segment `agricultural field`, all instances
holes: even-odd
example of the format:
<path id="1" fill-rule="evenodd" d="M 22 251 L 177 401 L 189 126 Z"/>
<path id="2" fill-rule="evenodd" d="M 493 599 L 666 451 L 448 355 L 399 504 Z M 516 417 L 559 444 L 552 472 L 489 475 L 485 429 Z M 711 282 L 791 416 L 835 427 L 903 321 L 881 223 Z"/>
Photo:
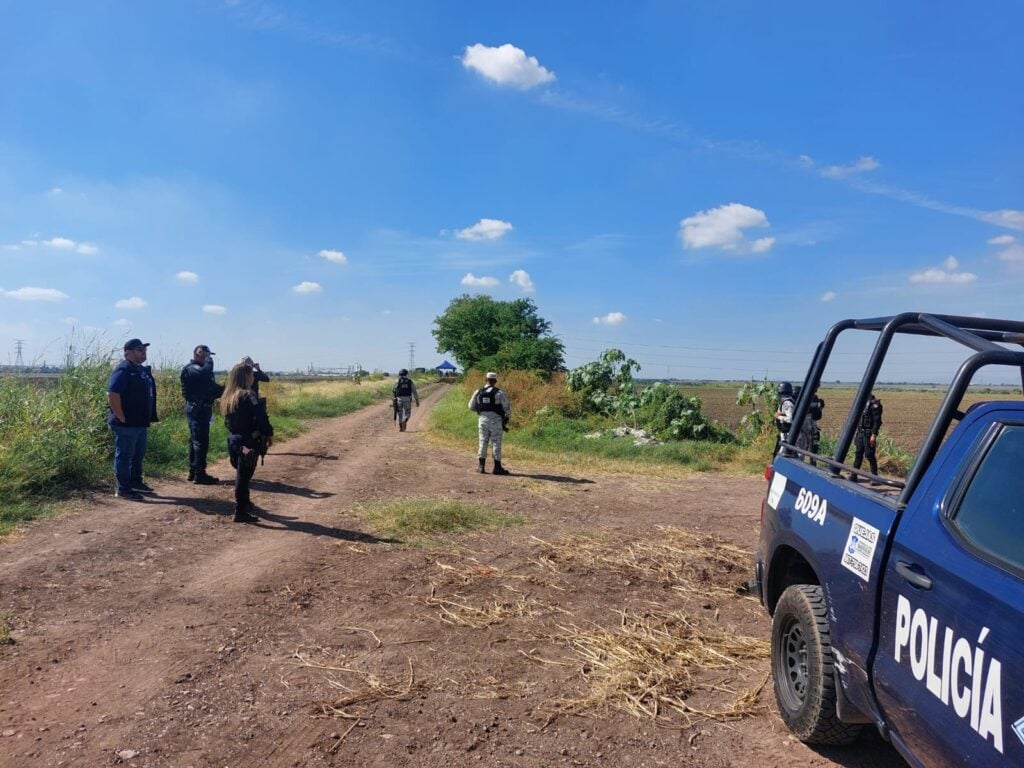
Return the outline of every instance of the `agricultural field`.
<path id="1" fill-rule="evenodd" d="M 898 448 L 912 454 L 917 452 L 945 393 L 942 388 L 911 388 L 878 386 L 874 393 L 883 401 L 884 409 L 882 436 L 891 438 Z M 741 383 L 723 384 L 680 385 L 683 394 L 700 396 L 706 413 L 714 420 L 733 431 L 738 428 L 740 420 L 747 411 L 735 401 Z M 855 394 L 855 388 L 847 386 L 823 386 L 818 393 L 826 402 L 821 427 L 825 435 L 834 438 L 842 427 Z M 1020 399 L 1020 393 L 1006 388 L 986 387 L 971 391 L 965 399 L 966 405 L 989 400 Z"/>

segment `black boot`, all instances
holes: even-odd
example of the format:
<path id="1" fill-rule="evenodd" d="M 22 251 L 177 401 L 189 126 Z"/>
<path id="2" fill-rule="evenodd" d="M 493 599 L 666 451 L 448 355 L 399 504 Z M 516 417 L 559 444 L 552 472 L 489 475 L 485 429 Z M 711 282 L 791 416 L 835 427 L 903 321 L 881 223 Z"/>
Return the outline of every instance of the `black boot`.
<path id="1" fill-rule="evenodd" d="M 508 475 L 510 474 L 502 465 L 500 461 L 495 461 L 494 465 L 493 474 L 498 475 Z"/>
<path id="2" fill-rule="evenodd" d="M 485 466 L 485 458 L 478 458 L 478 473 L 486 473 Z"/>
<path id="3" fill-rule="evenodd" d="M 254 523 L 259 521 L 259 518 L 249 513 L 248 508 L 249 505 L 241 505 L 237 507 L 234 517 L 234 522 L 239 523 Z"/>
<path id="4" fill-rule="evenodd" d="M 190 469 L 188 475 L 188 481 L 190 482 L 194 481 L 195 477 L 195 471 L 194 469 Z"/>

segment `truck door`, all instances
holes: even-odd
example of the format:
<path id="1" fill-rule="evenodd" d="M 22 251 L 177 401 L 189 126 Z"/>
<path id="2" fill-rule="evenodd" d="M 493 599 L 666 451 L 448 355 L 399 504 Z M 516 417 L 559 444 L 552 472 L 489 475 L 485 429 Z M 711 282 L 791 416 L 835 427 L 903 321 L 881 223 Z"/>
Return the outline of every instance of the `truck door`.
<path id="1" fill-rule="evenodd" d="M 954 433 L 922 482 L 899 522 L 884 572 L 878 644 L 872 671 L 877 698 L 896 740 L 926 766 L 1024 766 L 1024 427 L 1019 411 L 993 411 L 999 418 L 961 425 L 962 440 Z"/>

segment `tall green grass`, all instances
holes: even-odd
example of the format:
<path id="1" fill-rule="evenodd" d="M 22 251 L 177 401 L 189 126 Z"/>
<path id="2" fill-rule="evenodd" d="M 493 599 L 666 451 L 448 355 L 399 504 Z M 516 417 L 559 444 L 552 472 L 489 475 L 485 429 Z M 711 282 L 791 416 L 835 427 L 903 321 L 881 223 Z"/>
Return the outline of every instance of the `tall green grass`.
<path id="1" fill-rule="evenodd" d="M 109 374 L 120 357 L 106 352 L 89 351 L 70 356 L 60 377 L 43 380 L 0 375 L 0 534 L 25 521 L 45 515 L 61 500 L 76 492 L 113 484 L 113 437 L 106 423 L 108 409 L 106 393 Z M 272 381 L 260 390 L 266 397 L 278 440 L 303 432 L 309 419 L 338 416 L 355 411 L 390 395 L 391 382 L 374 382 L 358 386 L 342 382 L 304 382 Z M 187 472 L 189 435 L 177 368 L 154 370 L 157 383 L 159 421 L 149 428 L 144 471 L 150 477 L 171 476 Z M 212 463 L 226 455 L 226 430 L 221 416 L 216 411 L 211 426 L 209 459 Z"/>

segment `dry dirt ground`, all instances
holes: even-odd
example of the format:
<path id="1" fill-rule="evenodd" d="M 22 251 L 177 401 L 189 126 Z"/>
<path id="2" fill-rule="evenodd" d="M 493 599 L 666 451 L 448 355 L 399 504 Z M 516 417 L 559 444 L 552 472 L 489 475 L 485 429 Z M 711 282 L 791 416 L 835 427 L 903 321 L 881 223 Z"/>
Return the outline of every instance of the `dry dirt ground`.
<path id="1" fill-rule="evenodd" d="M 735 593 L 749 573 L 763 480 L 700 474 L 668 479 L 559 470 L 521 464 L 507 451 L 512 477 L 476 474 L 472 455 L 436 446 L 419 433 L 424 414 L 442 392 L 434 390 L 414 416 L 408 433 L 397 432 L 384 405 L 321 423 L 301 437 L 275 447 L 257 474 L 252 493 L 264 519 L 258 526 L 232 523 L 231 486 L 199 487 L 180 481 L 155 482 L 158 495 L 141 504 L 100 497 L 0 543 L 0 613 L 6 613 L 14 644 L 0 645 L 0 766 L 164 766 L 204 768 L 315 766 L 903 766 L 891 748 L 870 732 L 854 748 L 813 750 L 793 740 L 774 714 L 766 654 L 769 621 L 754 599 Z M 471 501 L 524 519 L 522 525 L 414 545 L 378 537 L 360 514 L 359 504 L 410 494 Z M 218 464 L 212 471 L 227 478 L 231 469 Z"/>

